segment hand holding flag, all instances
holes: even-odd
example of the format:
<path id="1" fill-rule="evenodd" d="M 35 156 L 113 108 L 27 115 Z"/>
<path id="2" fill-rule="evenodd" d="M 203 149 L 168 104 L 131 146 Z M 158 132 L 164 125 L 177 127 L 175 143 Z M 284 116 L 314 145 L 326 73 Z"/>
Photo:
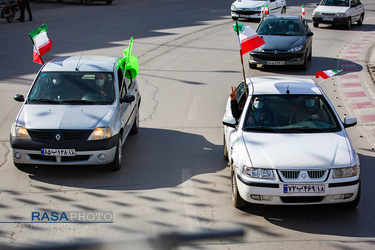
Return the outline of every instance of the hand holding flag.
<path id="1" fill-rule="evenodd" d="M 47 33 L 47 25 L 43 24 L 42 24 L 40 28 L 32 31 L 29 34 L 34 46 L 33 49 L 33 61 L 37 63 L 44 64 L 43 59 L 42 61 L 42 56 L 52 49 L 52 41 L 48 38 Z"/>

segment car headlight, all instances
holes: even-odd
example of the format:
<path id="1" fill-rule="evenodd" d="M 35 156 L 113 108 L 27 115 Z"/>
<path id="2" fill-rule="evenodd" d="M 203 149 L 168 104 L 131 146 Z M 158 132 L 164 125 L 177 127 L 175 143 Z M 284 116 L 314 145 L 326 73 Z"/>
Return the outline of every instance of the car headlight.
<path id="1" fill-rule="evenodd" d="M 358 175 L 358 166 L 356 165 L 351 167 L 341 168 L 333 169 L 333 179 L 342 178 L 346 178 L 356 176 Z"/>
<path id="2" fill-rule="evenodd" d="M 237 10 L 239 9 L 234 5 L 234 4 L 231 6 L 231 10 L 234 10 L 232 11 Z"/>
<path id="3" fill-rule="evenodd" d="M 337 13 L 336 15 L 339 17 L 347 17 L 347 14 L 345 13 Z"/>
<path id="4" fill-rule="evenodd" d="M 264 52 L 264 50 L 260 47 L 257 48 L 252 51 L 260 52 Z"/>
<path id="5" fill-rule="evenodd" d="M 265 179 L 275 179 L 274 174 L 272 169 L 254 168 L 248 166 L 244 166 L 243 169 L 243 174 L 247 176 L 252 178 Z"/>
<path id="6" fill-rule="evenodd" d="M 12 125 L 11 131 L 11 135 L 13 138 L 20 139 L 29 140 L 31 139 L 26 128 L 21 126 Z"/>
<path id="7" fill-rule="evenodd" d="M 318 11 L 314 11 L 313 14 L 313 16 L 320 16 L 322 14 Z"/>
<path id="8" fill-rule="evenodd" d="M 90 136 L 89 136 L 88 140 L 100 140 L 110 138 L 112 135 L 111 128 L 109 127 L 105 127 L 103 128 L 98 128 L 94 129 Z"/>
<path id="9" fill-rule="evenodd" d="M 250 10 L 255 11 L 260 11 L 262 7 L 260 6 L 258 7 L 253 8 Z"/>
<path id="10" fill-rule="evenodd" d="M 294 47 L 288 50 L 288 52 L 296 52 L 302 50 L 304 46 L 303 45 L 299 45 L 299 46 Z"/>

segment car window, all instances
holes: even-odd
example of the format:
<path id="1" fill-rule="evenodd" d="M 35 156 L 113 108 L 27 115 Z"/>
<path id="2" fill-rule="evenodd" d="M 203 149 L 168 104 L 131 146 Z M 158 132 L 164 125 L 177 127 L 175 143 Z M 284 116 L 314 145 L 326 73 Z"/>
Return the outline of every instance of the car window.
<path id="1" fill-rule="evenodd" d="M 245 130 L 265 130 L 275 132 L 326 132 L 339 131 L 341 128 L 332 109 L 322 96 L 318 95 L 262 95 L 260 96 L 253 96 L 245 117 L 243 126 Z"/>
<path id="2" fill-rule="evenodd" d="M 277 19 L 271 18 L 267 19 L 267 18 L 262 21 L 257 30 L 257 34 L 260 35 L 279 35 L 298 36 L 303 35 L 302 27 L 300 21 L 296 19 Z"/>
<path id="3" fill-rule="evenodd" d="M 245 103 L 246 99 L 246 94 L 244 82 L 241 82 L 236 88 L 236 98 L 238 105 L 239 103 L 239 108 L 242 109 Z"/>
<path id="4" fill-rule="evenodd" d="M 104 72 L 41 72 L 38 76 L 33 85 L 28 96 L 27 101 L 28 103 L 37 104 L 43 104 L 47 103 L 52 104 L 100 104 L 109 104 L 114 102 L 114 81 L 112 73 Z"/>
<path id="5" fill-rule="evenodd" d="M 349 5 L 349 0 L 323 0 L 320 4 L 320 5 L 329 6 L 343 6 L 348 7 Z"/>

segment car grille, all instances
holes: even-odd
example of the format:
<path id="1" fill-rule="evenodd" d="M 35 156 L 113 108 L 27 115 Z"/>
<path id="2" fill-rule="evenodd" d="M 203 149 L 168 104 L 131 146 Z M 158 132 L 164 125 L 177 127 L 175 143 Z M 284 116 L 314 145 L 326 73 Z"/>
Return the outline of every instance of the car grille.
<path id="1" fill-rule="evenodd" d="M 242 14 L 251 15 L 258 14 L 261 12 L 259 11 L 252 11 L 244 9 L 242 10 L 236 10 L 231 12 L 234 12 L 238 14 Z"/>
<path id="2" fill-rule="evenodd" d="M 60 140 L 71 141 L 82 141 L 87 140 L 92 131 L 93 130 L 28 130 L 28 132 L 33 141 L 57 141 L 56 136 L 60 134 Z"/>
<path id="3" fill-rule="evenodd" d="M 69 162 L 82 161 L 86 161 L 89 159 L 90 155 L 78 155 L 69 157 L 63 156 L 61 156 L 61 162 Z M 43 161 L 47 162 L 56 163 L 56 156 L 46 156 L 34 154 L 29 154 L 30 158 L 33 160 Z"/>
<path id="4" fill-rule="evenodd" d="M 289 197 L 280 197 L 283 203 L 315 203 L 320 202 L 325 198 L 322 196 L 291 196 Z"/>
<path id="5" fill-rule="evenodd" d="M 307 173 L 307 175 L 305 178 L 302 179 L 305 180 L 307 176 L 310 180 L 318 181 L 322 181 L 320 180 L 325 179 L 328 174 L 328 170 L 309 170 L 305 171 L 299 170 L 279 170 L 280 177 L 284 180 L 296 180 L 303 176 L 302 175 L 302 174 Z"/>
<path id="6" fill-rule="evenodd" d="M 268 53 L 270 54 L 260 54 L 252 55 L 252 56 L 255 60 L 260 59 L 258 60 L 271 61 L 287 61 L 295 59 L 299 57 L 299 55 L 294 53 L 280 54 L 274 54 L 270 52 Z M 303 53 L 301 53 L 301 58 L 303 55 Z M 281 51 L 278 53 L 282 53 Z"/>
<path id="7" fill-rule="evenodd" d="M 336 14 L 332 13 L 321 13 L 323 16 L 332 17 L 336 16 Z"/>

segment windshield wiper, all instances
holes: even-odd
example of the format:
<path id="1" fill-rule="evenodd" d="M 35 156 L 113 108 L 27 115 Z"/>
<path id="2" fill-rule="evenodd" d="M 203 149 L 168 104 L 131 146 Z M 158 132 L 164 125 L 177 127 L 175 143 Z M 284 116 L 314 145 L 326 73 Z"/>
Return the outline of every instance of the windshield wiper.
<path id="1" fill-rule="evenodd" d="M 59 104 L 62 102 L 58 101 L 49 99 L 29 99 L 29 102 L 40 102 L 54 104 Z"/>
<path id="2" fill-rule="evenodd" d="M 60 102 L 64 103 L 77 104 L 97 104 L 93 101 L 85 100 L 65 100 Z"/>
<path id="3" fill-rule="evenodd" d="M 242 130 L 246 131 L 250 131 L 254 130 L 259 131 L 277 131 L 274 129 L 269 127 L 261 126 L 254 126 L 252 127 L 247 127 Z"/>

